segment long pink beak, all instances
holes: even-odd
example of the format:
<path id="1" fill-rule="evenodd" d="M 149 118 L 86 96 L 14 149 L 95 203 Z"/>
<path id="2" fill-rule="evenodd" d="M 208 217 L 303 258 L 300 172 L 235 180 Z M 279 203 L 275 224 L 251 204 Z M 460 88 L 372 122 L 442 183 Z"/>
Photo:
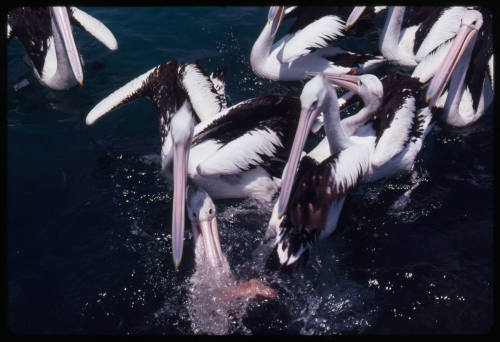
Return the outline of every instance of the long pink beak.
<path id="1" fill-rule="evenodd" d="M 351 13 L 346 21 L 345 28 L 346 31 L 355 24 L 365 10 L 366 6 L 355 6 Z"/>
<path id="2" fill-rule="evenodd" d="M 462 25 L 459 30 L 440 68 L 433 78 L 426 92 L 426 101 L 429 106 L 433 106 L 440 97 L 450 78 L 457 64 L 468 49 L 473 47 L 478 30 L 468 25 Z"/>
<path id="3" fill-rule="evenodd" d="M 218 231 L 217 221 L 214 216 L 210 221 L 206 220 L 200 222 L 199 228 L 202 236 L 205 249 L 205 253 L 208 260 L 213 267 L 221 267 L 223 260 L 223 256 L 221 248 L 219 236 Z"/>
<path id="4" fill-rule="evenodd" d="M 351 91 L 357 94 L 359 94 L 359 84 L 360 86 L 359 76 L 353 75 L 343 74 L 327 73 L 323 73 L 330 82 L 336 85 Z"/>
<path id="5" fill-rule="evenodd" d="M 189 156 L 189 148 L 182 144 L 174 144 L 173 149 L 174 156 L 173 167 L 173 185 L 174 189 L 173 198 L 172 221 L 172 236 L 173 258 L 174 264 L 177 269 L 181 262 L 183 250 L 184 231 L 185 219 L 185 204 L 186 192 L 187 170 L 187 164 Z"/>
<path id="6" fill-rule="evenodd" d="M 268 23 L 272 24 L 271 31 L 273 38 L 276 34 L 278 30 L 280 24 L 283 17 L 284 11 L 284 6 L 271 6 L 268 15 Z"/>
<path id="7" fill-rule="evenodd" d="M 304 150 L 305 143 L 314 121 L 319 113 L 319 109 L 311 110 L 307 108 L 302 108 L 301 111 L 298 125 L 288 162 L 285 167 L 282 178 L 281 191 L 278 200 L 278 216 L 282 217 L 286 210 L 294 181 L 295 176 L 301 155 L 303 148 Z"/>
<path id="8" fill-rule="evenodd" d="M 74 39 L 67 10 L 66 7 L 50 7 L 50 13 L 54 23 L 55 28 L 59 33 L 62 39 L 63 44 L 66 51 L 71 68 L 74 75 L 79 84 L 82 85 L 83 83 L 83 72 L 82 67 L 79 56 Z"/>

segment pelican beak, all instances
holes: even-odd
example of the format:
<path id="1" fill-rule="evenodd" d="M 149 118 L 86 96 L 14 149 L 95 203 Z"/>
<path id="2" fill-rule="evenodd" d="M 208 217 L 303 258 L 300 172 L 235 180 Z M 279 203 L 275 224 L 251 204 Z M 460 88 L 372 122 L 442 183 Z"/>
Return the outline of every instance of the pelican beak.
<path id="1" fill-rule="evenodd" d="M 77 81 L 81 85 L 83 85 L 83 72 L 82 67 L 79 56 L 74 39 L 67 10 L 66 7 L 50 7 L 51 16 L 55 25 L 53 25 L 53 30 L 57 30 L 62 39 L 63 45 L 68 57 L 69 62 L 73 73 Z"/>
<path id="2" fill-rule="evenodd" d="M 295 176 L 301 155 L 303 149 L 307 138 L 313 124 L 320 111 L 318 107 L 314 109 L 306 108 L 302 108 L 301 111 L 298 125 L 291 151 L 290 152 L 289 159 L 284 169 L 282 178 L 281 191 L 278 200 L 278 217 L 281 218 L 284 214 L 286 210 L 294 181 Z"/>
<path id="3" fill-rule="evenodd" d="M 200 221 L 199 226 L 199 231 L 202 236 L 205 251 L 205 255 L 208 260 L 213 267 L 218 267 L 222 266 L 223 258 L 220 242 L 216 217 L 214 217 L 210 220 L 204 220 Z"/>
<path id="4" fill-rule="evenodd" d="M 456 66 L 467 50 L 473 47 L 478 30 L 468 25 L 462 25 L 459 30 L 451 46 L 438 71 L 434 76 L 427 90 L 425 102 L 430 106 L 433 106 L 440 97 L 450 78 Z"/>
<path id="5" fill-rule="evenodd" d="M 182 143 L 173 144 L 173 152 L 174 156 L 173 165 L 173 198 L 172 221 L 172 237 L 173 259 L 176 270 L 181 262 L 183 250 L 185 217 L 186 182 L 187 180 L 187 165 L 189 154 L 189 147 Z"/>
<path id="6" fill-rule="evenodd" d="M 359 76 L 353 75 L 344 74 L 324 73 L 326 77 L 331 83 L 351 91 L 355 93 L 355 94 L 359 94 L 359 89 L 360 85 Z"/>
<path id="7" fill-rule="evenodd" d="M 268 15 L 268 24 L 272 25 L 271 28 L 271 33 L 273 37 L 275 36 L 277 32 L 282 19 L 284 15 L 284 6 L 271 6 Z"/>
<path id="8" fill-rule="evenodd" d="M 365 10 L 366 6 L 355 6 L 348 18 L 345 25 L 345 31 L 347 31 L 351 26 L 355 24 Z"/>

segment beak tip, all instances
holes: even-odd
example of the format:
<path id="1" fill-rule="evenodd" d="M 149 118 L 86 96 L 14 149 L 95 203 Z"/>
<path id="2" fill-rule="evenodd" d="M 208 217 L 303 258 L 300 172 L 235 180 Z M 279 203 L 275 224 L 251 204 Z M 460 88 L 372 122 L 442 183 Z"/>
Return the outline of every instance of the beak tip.
<path id="1" fill-rule="evenodd" d="M 176 259 L 175 255 L 174 257 L 174 260 L 173 261 L 175 270 L 177 271 L 179 269 L 181 261 L 180 259 Z"/>
<path id="2" fill-rule="evenodd" d="M 282 204 L 280 203 L 278 207 L 278 218 L 281 219 L 283 217 L 286 207 Z"/>

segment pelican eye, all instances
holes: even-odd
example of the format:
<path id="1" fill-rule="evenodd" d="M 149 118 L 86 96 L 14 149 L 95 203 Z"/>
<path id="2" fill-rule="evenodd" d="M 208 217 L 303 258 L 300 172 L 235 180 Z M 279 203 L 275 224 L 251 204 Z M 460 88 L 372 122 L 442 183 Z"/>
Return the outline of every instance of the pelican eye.
<path id="1" fill-rule="evenodd" d="M 196 212 L 193 212 L 193 216 L 196 217 L 197 217 Z"/>
<path id="2" fill-rule="evenodd" d="M 318 101 L 317 99 L 313 101 L 311 105 L 311 109 L 312 107 L 313 109 L 317 107 Z"/>
<path id="3" fill-rule="evenodd" d="M 211 207 L 208 212 L 210 216 L 213 212 L 212 208 Z"/>

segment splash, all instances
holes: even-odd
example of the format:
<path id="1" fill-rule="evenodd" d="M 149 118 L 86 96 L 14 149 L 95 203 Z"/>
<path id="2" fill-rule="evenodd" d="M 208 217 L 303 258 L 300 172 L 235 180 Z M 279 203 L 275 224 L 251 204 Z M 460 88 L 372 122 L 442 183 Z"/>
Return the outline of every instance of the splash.
<path id="1" fill-rule="evenodd" d="M 277 293 L 258 279 L 254 279 L 238 284 L 224 256 L 222 264 L 219 268 L 214 268 L 209 265 L 204 256 L 204 247 L 200 238 L 195 245 L 195 257 L 196 269 L 189 281 L 190 285 L 188 303 L 188 311 L 192 322 L 191 326 L 195 334 L 214 334 L 219 335 L 233 333 L 239 329 L 239 332 L 250 333 L 245 327 L 242 320 L 251 299 L 259 295 L 267 297 L 275 297 Z"/>

